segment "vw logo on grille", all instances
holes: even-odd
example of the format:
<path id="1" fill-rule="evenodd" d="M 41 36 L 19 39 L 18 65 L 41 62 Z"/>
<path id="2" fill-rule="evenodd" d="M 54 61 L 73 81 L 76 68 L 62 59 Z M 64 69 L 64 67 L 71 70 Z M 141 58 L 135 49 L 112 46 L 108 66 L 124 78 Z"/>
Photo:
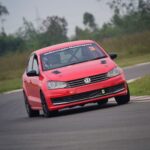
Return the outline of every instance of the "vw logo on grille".
<path id="1" fill-rule="evenodd" d="M 84 82 L 87 84 L 91 83 L 91 79 L 90 78 L 86 78 L 85 77 Z"/>

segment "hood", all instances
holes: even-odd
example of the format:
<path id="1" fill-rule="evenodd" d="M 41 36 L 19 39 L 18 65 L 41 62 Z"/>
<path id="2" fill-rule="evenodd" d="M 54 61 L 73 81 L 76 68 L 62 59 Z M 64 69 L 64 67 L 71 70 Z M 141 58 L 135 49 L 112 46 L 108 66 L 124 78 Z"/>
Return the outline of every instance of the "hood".
<path id="1" fill-rule="evenodd" d="M 108 57 L 109 58 L 105 58 L 91 61 L 81 63 L 68 66 L 51 70 L 47 71 L 44 72 L 44 74 L 47 78 L 48 80 L 59 81 L 68 81 L 83 78 L 99 74 L 101 74 L 105 73 L 109 71 L 117 65 Z"/>

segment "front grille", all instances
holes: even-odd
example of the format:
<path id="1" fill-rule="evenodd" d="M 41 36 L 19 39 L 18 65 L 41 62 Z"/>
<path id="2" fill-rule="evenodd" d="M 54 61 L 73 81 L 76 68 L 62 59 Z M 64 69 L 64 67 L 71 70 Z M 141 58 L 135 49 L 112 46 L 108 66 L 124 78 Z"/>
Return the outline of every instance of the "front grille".
<path id="1" fill-rule="evenodd" d="M 64 104 L 72 102 L 74 102 L 86 100 L 94 98 L 96 98 L 107 95 L 113 94 L 121 91 L 125 89 L 125 87 L 124 83 L 122 84 L 120 84 L 115 86 L 102 89 L 95 90 L 87 92 L 82 93 L 69 96 L 61 97 L 57 98 L 53 98 L 51 99 L 53 104 L 55 105 Z"/>
<path id="2" fill-rule="evenodd" d="M 108 73 L 103 73 L 105 74 L 101 74 L 93 76 L 87 77 L 91 79 L 91 82 L 87 84 L 90 84 L 103 81 L 103 80 L 107 80 L 108 79 L 107 74 Z M 66 82 L 68 83 L 68 87 L 72 87 L 70 88 L 75 87 L 86 85 L 86 83 L 84 81 L 85 78 L 81 78 L 81 79 L 74 80 Z"/>

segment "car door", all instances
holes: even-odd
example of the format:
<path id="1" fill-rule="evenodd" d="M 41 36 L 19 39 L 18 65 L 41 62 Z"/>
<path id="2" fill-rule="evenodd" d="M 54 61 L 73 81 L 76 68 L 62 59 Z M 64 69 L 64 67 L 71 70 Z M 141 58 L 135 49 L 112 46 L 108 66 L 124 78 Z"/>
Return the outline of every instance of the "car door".
<path id="1" fill-rule="evenodd" d="M 36 55 L 34 55 L 33 60 L 32 70 L 35 70 L 37 75 L 38 76 L 34 76 L 30 77 L 30 85 L 31 99 L 31 105 L 33 105 L 33 107 L 41 107 L 40 92 L 40 84 L 39 75 L 40 77 L 39 67 L 38 60 Z"/>
<path id="2" fill-rule="evenodd" d="M 27 75 L 28 72 L 32 71 L 33 61 L 34 55 L 31 55 L 29 59 L 27 67 L 25 73 L 23 81 L 25 86 L 26 94 L 29 100 L 30 103 L 31 95 L 31 83 L 30 85 L 31 81 L 31 78 L 28 76 Z"/>

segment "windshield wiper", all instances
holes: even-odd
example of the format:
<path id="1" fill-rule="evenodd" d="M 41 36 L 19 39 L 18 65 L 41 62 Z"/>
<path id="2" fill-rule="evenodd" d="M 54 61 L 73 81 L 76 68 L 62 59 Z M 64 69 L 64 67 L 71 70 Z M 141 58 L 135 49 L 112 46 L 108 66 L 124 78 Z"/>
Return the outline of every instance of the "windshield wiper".
<path id="1" fill-rule="evenodd" d="M 80 62 L 80 63 L 85 62 L 96 60 L 104 58 L 106 58 L 106 56 L 100 56 L 102 57 L 97 57 L 92 59 Z"/>

